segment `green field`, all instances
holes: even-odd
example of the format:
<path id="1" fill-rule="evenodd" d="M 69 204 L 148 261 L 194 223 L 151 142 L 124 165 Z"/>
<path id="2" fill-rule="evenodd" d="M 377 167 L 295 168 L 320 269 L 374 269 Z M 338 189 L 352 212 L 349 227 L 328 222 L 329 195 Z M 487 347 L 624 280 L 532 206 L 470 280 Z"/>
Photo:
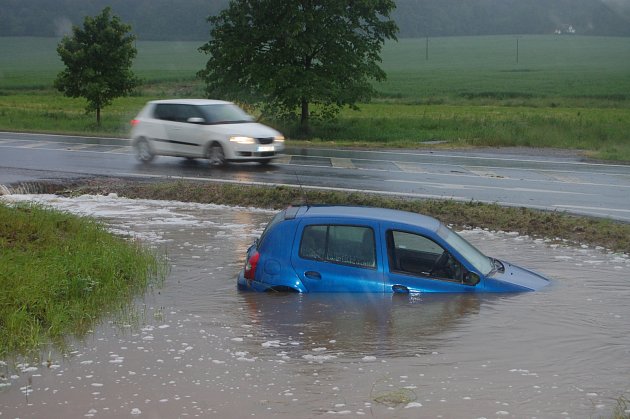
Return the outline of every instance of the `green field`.
<path id="1" fill-rule="evenodd" d="M 616 102 L 630 102 L 630 38 L 552 36 L 518 36 L 518 63 L 517 58 L 517 36 L 495 36 L 491 37 L 461 37 L 429 39 L 429 57 L 426 59 L 426 39 L 402 40 L 394 44 L 388 44 L 383 53 L 383 66 L 388 74 L 388 81 L 378 87 L 385 95 L 410 100 L 426 101 L 430 98 L 454 98 L 519 100 L 530 99 L 563 99 L 561 103 L 577 99 L 593 99 Z"/>
<path id="2" fill-rule="evenodd" d="M 53 81 L 57 73 L 63 69 L 63 65 L 56 51 L 60 39 L 52 38 L 17 37 L 0 37 L 0 91 L 30 89 L 51 89 Z M 137 42 L 136 46 L 138 54 L 134 62 L 134 71 L 146 81 L 177 81 L 194 79 L 196 72 L 202 68 L 205 62 L 204 58 L 196 49 L 203 43 L 199 42 Z"/>
<path id="3" fill-rule="evenodd" d="M 630 161 L 630 39 L 609 37 L 547 36 L 436 37 L 427 39 L 405 39 L 384 45 L 382 66 L 388 74 L 388 80 L 375 86 L 379 94 L 371 104 L 361 104 L 360 111 L 344 110 L 335 122 L 313 122 L 313 142 L 333 142 L 339 145 L 359 145 L 397 147 L 420 147 L 426 142 L 444 141 L 447 147 L 486 146 L 526 146 L 582 149 L 593 157 Z M 205 57 L 196 50 L 203 42 L 139 42 L 135 70 L 145 83 L 133 97 L 116 100 L 113 106 L 104 109 L 102 127 L 96 127 L 92 116 L 83 115 L 84 101 L 65 98 L 51 88 L 52 82 L 62 65 L 55 51 L 59 39 L 39 38 L 0 38 L 0 130 L 30 130 L 88 134 L 127 135 L 129 121 L 146 100 L 155 98 L 203 96 L 203 85 L 194 76 L 205 64 Z M 267 120 L 291 137 L 296 133 L 295 126 Z"/>
<path id="4" fill-rule="evenodd" d="M 376 85 L 383 98 L 393 98 L 414 103 L 447 98 L 471 98 L 520 99 L 528 98 L 601 99 L 616 102 L 630 101 L 630 39 L 605 37 L 518 36 L 518 63 L 516 50 L 517 36 L 493 36 L 489 37 L 464 37 L 430 38 L 427 59 L 425 39 L 404 39 L 386 44 L 382 54 L 382 66 L 388 74 L 388 81 Z M 56 73 L 63 68 L 55 49 L 59 38 L 0 38 L 0 90 L 50 88 Z M 204 66 L 205 56 L 196 50 L 203 42 L 146 42 L 137 42 L 138 55 L 134 63 L 135 72 L 147 82 L 194 80 L 196 72 Z"/>

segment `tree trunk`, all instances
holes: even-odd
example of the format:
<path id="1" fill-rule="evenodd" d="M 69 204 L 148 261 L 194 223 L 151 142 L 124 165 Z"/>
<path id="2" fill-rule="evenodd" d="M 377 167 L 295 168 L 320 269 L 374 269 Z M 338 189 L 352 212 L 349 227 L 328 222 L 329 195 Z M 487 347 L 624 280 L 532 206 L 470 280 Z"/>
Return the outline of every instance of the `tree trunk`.
<path id="1" fill-rule="evenodd" d="M 310 131 L 309 120 L 309 103 L 306 98 L 302 98 L 301 103 L 301 111 L 300 132 L 304 135 L 308 135 Z"/>
<path id="2" fill-rule="evenodd" d="M 99 126 L 100 128 L 101 122 L 101 110 L 100 106 L 97 106 L 96 110 L 97 126 Z"/>

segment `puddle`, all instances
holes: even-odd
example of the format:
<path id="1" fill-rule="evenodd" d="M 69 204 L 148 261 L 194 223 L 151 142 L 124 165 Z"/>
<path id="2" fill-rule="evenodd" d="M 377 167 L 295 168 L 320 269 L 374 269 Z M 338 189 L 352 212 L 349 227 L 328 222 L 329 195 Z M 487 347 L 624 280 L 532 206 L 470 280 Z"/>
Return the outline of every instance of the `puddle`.
<path id="1" fill-rule="evenodd" d="M 512 232 L 465 231 L 461 234 L 488 254 L 520 264 L 553 278 L 553 283 L 540 292 L 511 295 L 450 295 L 438 296 L 374 295 L 269 295 L 237 292 L 234 277 L 242 265 L 245 251 L 273 214 L 269 211 L 209 205 L 87 196 L 71 199 L 47 195 L 9 195 L 0 200 L 38 200 L 64 210 L 103 218 L 114 232 L 135 237 L 168 253 L 172 268 L 163 288 L 138 300 L 139 325 L 121 325 L 107 319 L 82 341 L 73 343 L 68 355 L 53 354 L 50 365 L 17 365 L 0 360 L 0 417 L 304 417 L 342 415 L 408 418 L 427 417 L 461 418 L 528 417 L 611 417 L 617 397 L 630 395 L 630 258 L 600 249 L 567 246 L 524 237 Z"/>

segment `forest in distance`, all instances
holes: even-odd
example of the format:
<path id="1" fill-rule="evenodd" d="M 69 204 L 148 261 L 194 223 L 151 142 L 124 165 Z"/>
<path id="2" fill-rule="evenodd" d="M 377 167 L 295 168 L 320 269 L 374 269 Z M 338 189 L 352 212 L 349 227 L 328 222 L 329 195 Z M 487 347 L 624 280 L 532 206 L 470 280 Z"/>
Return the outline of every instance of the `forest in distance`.
<path id="1" fill-rule="evenodd" d="M 396 0 L 396 8 L 392 15 L 400 30 L 398 36 L 402 38 L 450 36 L 499 35 L 514 34 L 551 34 L 559 32 L 566 34 L 615 36 L 630 36 L 630 1 L 624 0 Z M 131 26 L 139 40 L 207 40 L 209 36 L 208 16 L 217 14 L 228 5 L 228 0 L 0 0 L 0 36 L 23 36 L 58 37 L 69 33 L 73 25 L 80 25 L 85 17 L 95 15 L 106 6 L 111 6 L 114 13 Z"/>

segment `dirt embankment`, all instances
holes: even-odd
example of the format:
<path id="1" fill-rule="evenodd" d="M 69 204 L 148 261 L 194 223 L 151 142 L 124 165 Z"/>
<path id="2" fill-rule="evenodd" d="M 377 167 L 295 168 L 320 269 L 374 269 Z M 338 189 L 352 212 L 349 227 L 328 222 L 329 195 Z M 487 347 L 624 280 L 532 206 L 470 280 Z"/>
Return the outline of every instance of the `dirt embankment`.
<path id="1" fill-rule="evenodd" d="M 53 193 L 69 196 L 88 194 L 106 195 L 111 193 L 130 198 L 168 200 L 280 209 L 290 205 L 318 204 L 359 205 L 394 208 L 430 215 L 449 225 L 462 228 L 476 227 L 499 231 L 516 231 L 521 234 L 562 242 L 600 246 L 615 252 L 630 253 L 630 224 L 603 219 L 575 216 L 560 212 L 548 212 L 524 208 L 502 207 L 498 205 L 473 202 L 458 202 L 450 200 L 419 200 L 363 193 L 346 193 L 321 190 L 303 190 L 298 187 L 267 187 L 225 184 L 215 184 L 190 181 L 168 181 L 134 180 L 114 178 L 97 178 L 24 183 L 7 188 L 3 193 Z"/>

